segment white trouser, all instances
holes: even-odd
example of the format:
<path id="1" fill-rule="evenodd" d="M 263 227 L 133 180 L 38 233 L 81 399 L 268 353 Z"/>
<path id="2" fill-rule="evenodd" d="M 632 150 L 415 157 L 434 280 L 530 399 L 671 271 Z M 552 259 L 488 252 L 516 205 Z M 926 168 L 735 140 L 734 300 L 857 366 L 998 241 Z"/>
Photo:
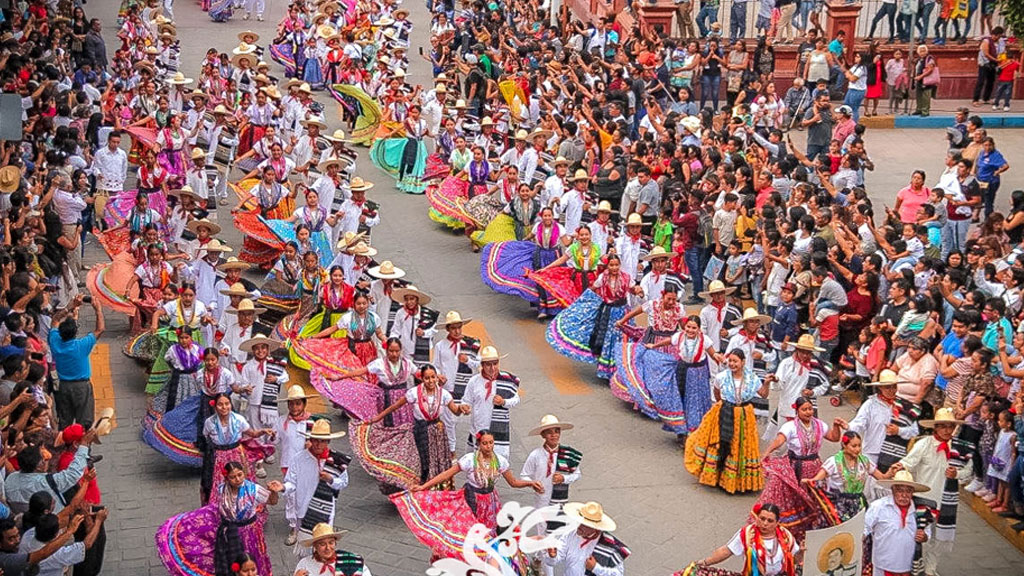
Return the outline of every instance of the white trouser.
<path id="1" fill-rule="evenodd" d="M 449 453 L 456 453 L 457 426 L 459 417 L 451 412 L 450 410 L 444 409 L 441 414 L 441 420 L 445 427 Z"/>
<path id="2" fill-rule="evenodd" d="M 172 21 L 174 20 L 173 9 L 173 0 L 163 0 L 163 4 L 165 15 L 168 19 Z"/>
<path id="3" fill-rule="evenodd" d="M 264 12 L 265 8 L 265 0 L 245 0 L 245 12 L 248 14 L 255 12 L 257 16 L 262 16 Z"/>

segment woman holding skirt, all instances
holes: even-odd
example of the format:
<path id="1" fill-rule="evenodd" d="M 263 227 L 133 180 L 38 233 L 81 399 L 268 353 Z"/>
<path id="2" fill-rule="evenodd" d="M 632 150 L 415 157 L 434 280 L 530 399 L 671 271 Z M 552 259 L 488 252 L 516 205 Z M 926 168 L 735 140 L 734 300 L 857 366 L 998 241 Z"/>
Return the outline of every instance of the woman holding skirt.
<path id="1" fill-rule="evenodd" d="M 398 189 L 411 194 L 424 194 L 425 185 L 422 179 L 425 169 L 427 154 L 424 138 L 428 135 L 428 124 L 420 117 L 421 107 L 415 104 L 409 107 L 408 115 L 403 123 L 405 136 L 375 140 L 371 150 L 371 159 L 375 165 L 396 177 Z"/>
<path id="2" fill-rule="evenodd" d="M 546 291 L 551 299 L 561 308 L 567 308 L 592 284 L 602 263 L 602 253 L 600 247 L 592 243 L 590 228 L 581 225 L 576 231 L 576 241 L 567 248 L 564 253 L 551 263 L 534 272 L 525 272 L 526 278 L 536 283 L 539 289 Z"/>
<path id="3" fill-rule="evenodd" d="M 688 435 L 698 428 L 711 406 L 711 392 L 709 360 L 721 362 L 725 356 L 715 351 L 711 341 L 701 330 L 699 316 L 690 316 L 686 320 L 682 331 L 647 344 L 626 341 L 619 347 L 616 357 L 616 374 L 612 381 L 613 393 L 623 389 L 645 415 L 661 421 L 666 431 L 676 434 L 679 442 L 684 445 Z"/>
<path id="4" fill-rule="evenodd" d="M 255 443 L 245 442 L 267 434 L 273 439 L 274 432 L 273 428 L 253 429 L 245 418 L 232 410 L 230 395 L 221 392 L 214 399 L 214 414 L 204 421 L 203 434 L 206 441 L 206 449 L 203 455 L 201 487 L 202 503 L 206 504 L 212 496 L 219 494 L 224 481 L 223 475 L 215 473 L 232 461 L 239 463 L 246 478 L 255 479 L 255 467 L 251 464 L 266 457 L 263 448 L 257 448 Z"/>
<path id="5" fill-rule="evenodd" d="M 473 524 L 480 523 L 492 530 L 496 527 L 500 502 L 494 489 L 497 480 L 500 476 L 513 488 L 531 487 L 536 493 L 544 493 L 544 486 L 539 482 L 516 478 L 509 469 L 509 461 L 494 452 L 494 436 L 487 430 L 482 430 L 476 434 L 477 451 L 464 455 L 448 469 L 424 483 L 414 486 L 410 490 L 389 497 L 418 541 L 432 549 L 434 557 L 462 558 L 462 545 Z M 450 482 L 460 472 L 466 472 L 466 483 L 461 491 L 450 490 L 430 491 L 435 487 Z"/>
<path id="6" fill-rule="evenodd" d="M 617 323 L 617 327 L 636 339 L 640 339 L 644 343 L 653 343 L 674 336 L 680 329 L 686 318 L 685 309 L 679 305 L 677 292 L 671 287 L 666 287 L 660 299 L 645 302 L 631 310 Z M 631 319 L 640 315 L 641 313 L 646 314 L 648 325 L 646 329 L 641 330 L 628 324 Z"/>
<path id="7" fill-rule="evenodd" d="M 353 379 L 369 375 L 372 384 L 376 385 L 376 405 L 378 414 L 385 412 L 390 407 L 397 404 L 411 386 L 416 368 L 409 356 L 403 354 L 401 341 L 395 336 L 386 340 L 386 353 L 384 358 L 378 358 L 369 363 L 366 367 L 350 371 L 344 371 L 340 374 L 341 379 Z M 392 427 L 412 422 L 413 417 L 411 407 L 393 409 L 386 413 L 383 420 L 385 426 Z M 352 394 L 365 394 L 366 388 L 362 392 L 353 386 L 350 390 Z M 344 403 L 338 402 L 344 409 Z"/>
<path id="8" fill-rule="evenodd" d="M 802 479 L 800 483 L 812 486 L 824 481 L 826 494 L 835 510 L 840 522 L 844 522 L 855 516 L 868 505 L 864 490 L 868 487 L 869 477 L 879 480 L 891 478 L 895 471 L 884 474 L 880 472 L 867 456 L 862 454 L 863 442 L 862 438 L 857 432 L 846 430 L 840 439 L 842 449 L 836 454 L 824 460 L 814 476 Z"/>
<path id="9" fill-rule="evenodd" d="M 420 384 L 406 391 L 405 395 L 365 423 L 350 423 L 350 435 L 355 452 L 365 470 L 382 484 L 409 489 L 444 472 L 451 464 L 445 428 L 440 417 L 445 409 L 456 415 L 469 414 L 470 406 L 456 403 L 451 394 L 440 386 L 436 368 L 427 363 L 419 371 Z M 394 427 L 380 426 L 381 422 L 394 412 L 408 406 L 412 408 L 413 422 Z"/>
<path id="10" fill-rule="evenodd" d="M 621 262 L 617 256 L 611 254 L 607 259 L 606 268 L 595 281 L 570 307 L 559 313 L 549 325 L 546 334 L 546 339 L 555 351 L 574 360 L 597 365 L 598 378 L 609 379 L 615 371 L 614 356 L 621 334 L 615 327 L 616 322 L 625 314 L 627 297 L 632 284 L 628 275 L 621 271 Z"/>
<path id="11" fill-rule="evenodd" d="M 331 336 L 339 330 L 346 334 L 347 346 L 348 350 L 358 357 L 362 365 L 366 366 L 378 358 L 378 351 L 380 344 L 386 340 L 380 318 L 374 311 L 370 310 L 370 303 L 369 296 L 364 292 L 357 292 L 353 298 L 353 308 L 343 314 L 335 324 L 310 337 L 313 338 L 325 338 Z"/>
<path id="12" fill-rule="evenodd" d="M 782 424 L 776 437 L 766 449 L 763 463 L 766 476 L 766 485 L 758 501 L 762 503 L 774 502 L 781 508 L 780 524 L 791 531 L 800 543 L 806 531 L 823 527 L 820 510 L 802 483 L 803 480 L 815 477 L 821 468 L 819 453 L 823 439 L 838 442 L 840 427 L 831 426 L 814 416 L 815 406 L 808 397 L 801 396 L 793 403 L 797 417 Z M 772 457 L 773 452 L 784 445 L 787 449 L 787 455 L 782 457 Z"/>
<path id="13" fill-rule="evenodd" d="M 317 313 L 308 319 L 300 328 L 293 326 L 292 330 L 297 330 L 297 338 L 303 339 L 323 332 L 335 326 L 340 320 L 343 314 L 352 308 L 355 292 L 354 287 L 344 282 L 345 274 L 342 266 L 336 265 L 330 268 L 329 281 L 319 286 L 318 299 L 319 307 Z M 291 362 L 297 367 L 307 371 L 311 366 L 292 349 L 290 355 Z M 343 329 L 330 332 L 330 338 L 343 338 L 347 335 Z M 319 258 L 313 252 L 313 258 Z M 307 251 L 306 255 L 312 254 Z"/>
<path id="14" fill-rule="evenodd" d="M 155 536 L 158 552 L 169 574 L 173 576 L 233 576 L 236 572 L 231 568 L 238 558 L 246 555 L 256 562 L 257 574 L 271 574 L 271 564 L 264 536 L 264 527 L 267 519 L 266 506 L 276 504 L 284 488 L 280 481 L 272 481 L 265 487 L 247 479 L 243 465 L 236 461 L 230 461 L 219 471 L 226 479 L 210 502 L 199 509 L 171 517 L 158 530 Z"/>
<path id="15" fill-rule="evenodd" d="M 687 470 L 697 478 L 701 484 L 719 487 L 730 493 L 762 490 L 764 482 L 761 466 L 756 419 L 751 402 L 755 396 L 767 397 L 768 387 L 750 370 L 745 368 L 745 352 L 735 348 L 726 355 L 726 369 L 719 371 L 714 380 L 716 402 L 707 413 L 697 430 L 689 436 L 686 442 L 684 463 Z"/>
<path id="16" fill-rule="evenodd" d="M 485 246 L 481 255 L 481 276 L 484 283 L 497 292 L 521 297 L 532 305 L 537 305 L 539 319 L 558 313 L 562 308 L 542 289 L 538 289 L 537 284 L 526 277 L 527 271 L 536 271 L 552 263 L 558 258 L 562 238 L 560 226 L 555 219 L 553 210 L 548 206 L 540 210 L 540 219 L 526 239 L 521 241 L 496 242 Z"/>
<path id="17" fill-rule="evenodd" d="M 479 251 L 480 247 L 493 242 L 515 240 L 514 223 L 511 217 L 501 212 L 512 201 L 519 185 L 519 173 L 516 165 L 510 165 L 503 168 L 503 176 L 498 179 L 495 189 L 482 193 L 490 188 L 485 182 L 483 189 L 475 183 L 481 172 L 477 171 L 476 176 L 470 173 L 470 199 L 465 205 L 465 211 L 472 220 L 472 224 L 467 226 L 466 233 L 470 238 L 473 251 Z M 472 171 L 476 161 L 475 160 L 467 167 Z M 490 171 L 486 158 L 482 161 L 488 165 L 488 176 Z"/>

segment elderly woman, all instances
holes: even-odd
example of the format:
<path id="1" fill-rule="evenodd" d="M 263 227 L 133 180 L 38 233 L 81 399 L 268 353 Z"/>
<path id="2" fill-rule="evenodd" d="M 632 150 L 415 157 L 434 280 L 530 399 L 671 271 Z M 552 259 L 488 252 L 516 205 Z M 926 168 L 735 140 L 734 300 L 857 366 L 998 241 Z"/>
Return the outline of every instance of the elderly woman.
<path id="1" fill-rule="evenodd" d="M 921 44 L 916 48 L 918 59 L 914 67 L 913 78 L 913 84 L 915 88 L 916 108 L 912 115 L 926 117 L 930 115 L 931 102 L 938 85 L 937 63 L 934 57 L 929 54 L 928 46 Z"/>
<path id="2" fill-rule="evenodd" d="M 931 394 L 939 368 L 937 361 L 929 351 L 928 343 L 924 339 L 917 337 L 911 338 L 905 351 L 897 357 L 892 368 L 897 374 L 902 383 L 898 387 L 897 396 L 916 404 L 925 404 L 926 397 L 930 399 L 929 404 L 934 409 L 934 403 L 938 403 L 938 396 Z"/>

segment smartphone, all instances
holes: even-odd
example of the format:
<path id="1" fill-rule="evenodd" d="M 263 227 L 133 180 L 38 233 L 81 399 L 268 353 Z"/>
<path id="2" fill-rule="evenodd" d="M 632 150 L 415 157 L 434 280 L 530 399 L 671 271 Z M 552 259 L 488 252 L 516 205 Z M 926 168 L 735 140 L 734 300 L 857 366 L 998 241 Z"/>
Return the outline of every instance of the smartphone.
<path id="1" fill-rule="evenodd" d="M 419 53 L 421 56 L 424 55 L 424 50 L 422 46 L 420 46 L 419 49 Z"/>

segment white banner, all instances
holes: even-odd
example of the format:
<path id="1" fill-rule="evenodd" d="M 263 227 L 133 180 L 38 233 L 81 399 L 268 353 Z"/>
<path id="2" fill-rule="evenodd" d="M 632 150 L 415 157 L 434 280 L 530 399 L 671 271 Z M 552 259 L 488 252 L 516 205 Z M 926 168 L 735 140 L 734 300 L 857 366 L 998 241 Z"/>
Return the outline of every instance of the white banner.
<path id="1" fill-rule="evenodd" d="M 862 549 L 864 524 L 864 510 L 842 524 L 824 529 L 807 531 L 806 536 L 803 576 L 858 576 L 861 572 Z"/>

